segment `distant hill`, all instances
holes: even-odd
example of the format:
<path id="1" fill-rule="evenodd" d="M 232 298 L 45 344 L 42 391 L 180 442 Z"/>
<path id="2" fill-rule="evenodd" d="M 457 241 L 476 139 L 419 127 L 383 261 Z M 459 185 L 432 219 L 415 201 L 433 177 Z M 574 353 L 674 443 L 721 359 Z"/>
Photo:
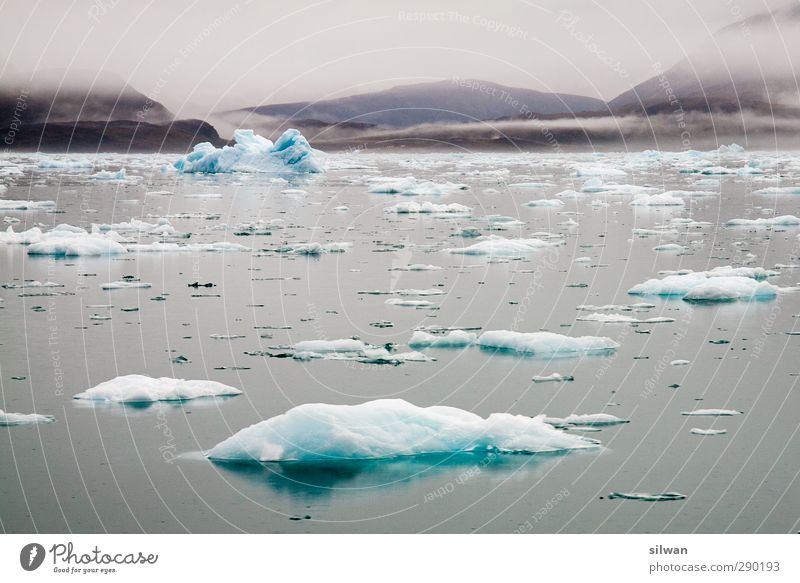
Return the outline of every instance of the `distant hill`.
<path id="1" fill-rule="evenodd" d="M 202 142 L 210 142 L 219 148 L 227 143 L 219 135 L 213 126 L 201 120 L 180 120 L 164 124 L 154 124 L 124 120 L 106 122 L 89 121 L 71 122 L 53 122 L 45 124 L 29 124 L 24 126 L 15 134 L 13 142 L 6 146 L 20 151 L 67 152 L 160 152 L 182 153 L 190 150 L 196 144 Z M 7 135 L 8 129 L 0 129 L 0 135 Z"/>
<path id="2" fill-rule="evenodd" d="M 35 74 L 19 73 L 0 79 L 0 127 L 8 127 L 14 124 L 18 125 L 73 121 L 104 121 L 134 120 L 157 124 L 171 121 L 175 116 L 160 103 L 149 99 L 117 76 L 106 73 L 73 72 L 43 71 Z"/>
<path id="3" fill-rule="evenodd" d="M 311 120 L 326 124 L 353 123 L 392 128 L 402 128 L 423 124 L 460 123 L 522 116 L 529 112 L 538 115 L 564 114 L 571 115 L 580 113 L 606 111 L 606 105 L 602 100 L 577 95 L 541 92 L 529 89 L 509 87 L 489 82 L 476 80 L 445 80 L 399 86 L 385 90 L 314 102 L 299 102 L 266 105 L 246 108 L 227 113 L 250 113 L 289 121 L 296 120 L 307 123 Z"/>
<path id="4" fill-rule="evenodd" d="M 766 113 L 789 114 L 800 114 L 800 95 L 797 69 L 800 52 L 800 4 L 771 13 L 761 13 L 723 28 L 685 58 L 663 71 L 654 66 L 654 76 L 609 102 L 609 106 L 615 114 L 636 113 L 673 113 L 681 111 L 734 112 L 742 110 L 754 110 Z"/>

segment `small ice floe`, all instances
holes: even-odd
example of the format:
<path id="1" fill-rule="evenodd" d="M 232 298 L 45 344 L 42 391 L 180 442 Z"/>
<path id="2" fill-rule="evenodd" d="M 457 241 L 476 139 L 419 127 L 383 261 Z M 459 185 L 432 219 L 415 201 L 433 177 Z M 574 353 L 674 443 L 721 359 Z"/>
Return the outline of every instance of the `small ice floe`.
<path id="1" fill-rule="evenodd" d="M 427 308 L 431 308 L 436 306 L 436 304 L 430 301 L 426 300 L 416 300 L 401 298 L 390 298 L 385 301 L 385 305 L 390 305 L 402 307 Z"/>
<path id="2" fill-rule="evenodd" d="M 242 390 L 209 380 L 187 380 L 164 377 L 156 378 L 135 374 L 116 377 L 75 395 L 73 399 L 121 403 L 144 403 L 160 401 L 181 401 L 204 397 L 234 396 L 242 394 Z"/>
<path id="3" fill-rule="evenodd" d="M 115 255 L 126 253 L 126 249 L 110 234 L 85 234 L 70 234 L 46 239 L 29 245 L 27 251 L 28 255 L 50 255 L 58 257 Z"/>
<path id="4" fill-rule="evenodd" d="M 442 195 L 469 189 L 467 185 L 448 182 L 442 183 L 435 183 L 430 181 L 418 180 L 412 176 L 407 176 L 400 178 L 377 177 L 370 180 L 371 184 L 368 189 L 368 193 L 387 194 L 416 195 Z"/>
<path id="5" fill-rule="evenodd" d="M 241 339 L 246 337 L 245 335 L 237 334 L 215 334 L 217 333 L 209 335 L 209 338 L 217 340 L 224 340 Z"/>
<path id="6" fill-rule="evenodd" d="M 292 346 L 284 346 L 272 347 L 266 352 L 251 352 L 245 353 L 252 356 L 268 356 L 276 358 L 284 358 L 289 357 L 299 361 L 326 360 L 354 361 L 366 364 L 391 365 L 397 366 L 406 362 L 430 362 L 436 360 L 416 351 L 399 353 L 395 351 L 395 345 L 375 346 L 358 339 L 349 339 L 300 341 Z"/>
<path id="7" fill-rule="evenodd" d="M 477 334 L 473 332 L 467 332 L 463 330 L 452 330 L 443 335 L 432 334 L 422 331 L 415 331 L 408 342 L 408 347 L 461 348 L 474 344 L 477 338 Z"/>
<path id="8" fill-rule="evenodd" d="M 610 426 L 629 423 L 630 421 L 610 414 L 602 413 L 596 413 L 592 414 L 572 414 L 563 419 L 564 425 L 589 426 Z"/>
<path id="9" fill-rule="evenodd" d="M 94 314 L 89 317 L 90 320 L 98 321 L 102 321 L 111 320 L 112 316 L 108 315 L 98 314 Z"/>
<path id="10" fill-rule="evenodd" d="M 154 223 L 150 223 L 134 218 L 126 222 L 107 224 L 98 224 L 93 226 L 97 231 L 104 232 L 113 231 L 119 233 L 135 233 L 166 237 L 183 237 L 184 235 L 175 229 L 171 224 L 168 219 L 161 217 Z"/>
<path id="11" fill-rule="evenodd" d="M 541 249 L 561 245 L 562 241 L 546 241 L 538 238 L 524 239 L 507 239 L 496 235 L 492 235 L 470 246 L 462 248 L 448 249 L 444 251 L 451 254 L 487 256 L 494 257 L 519 257 L 524 256 Z"/>
<path id="12" fill-rule="evenodd" d="M 610 338 L 590 336 L 571 337 L 549 332 L 533 332 L 527 333 L 503 330 L 483 332 L 479 337 L 476 343 L 482 348 L 508 351 L 526 355 L 572 355 L 580 353 L 605 353 L 616 349 L 621 345 Z"/>
<path id="13" fill-rule="evenodd" d="M 573 262 L 576 263 L 589 263 L 592 261 L 591 257 L 586 256 L 584 257 L 579 257 L 574 259 Z"/>
<path id="14" fill-rule="evenodd" d="M 6 427 L 22 425 L 26 425 L 44 423 L 50 423 L 55 421 L 54 417 L 49 415 L 12 413 L 7 413 L 0 409 L 0 427 Z"/>
<path id="15" fill-rule="evenodd" d="M 47 210 L 54 209 L 56 205 L 54 201 L 36 201 L 14 200 L 8 200 L 0 199 L 0 211 L 8 211 Z"/>
<path id="16" fill-rule="evenodd" d="M 704 436 L 709 436 L 726 434 L 728 430 L 724 429 L 710 429 L 692 428 L 689 433 Z"/>
<path id="17" fill-rule="evenodd" d="M 354 245 L 350 242 L 322 243 L 315 242 L 310 243 L 284 244 L 276 250 L 279 253 L 289 255 L 303 255 L 316 256 L 329 253 L 344 253 Z"/>
<path id="18" fill-rule="evenodd" d="M 249 247 L 235 243 L 222 241 L 220 242 L 182 244 L 174 243 L 156 242 L 149 244 L 133 244 L 127 245 L 127 250 L 134 253 L 190 253 L 213 252 L 234 252 L 251 251 Z"/>
<path id="19" fill-rule="evenodd" d="M 564 206 L 565 203 L 559 199 L 540 199 L 538 200 L 532 200 L 525 203 L 525 206 L 532 207 L 559 207 Z"/>
<path id="20" fill-rule="evenodd" d="M 692 362 L 689 360 L 677 359 L 670 362 L 670 365 L 675 366 L 686 366 L 690 364 Z"/>
<path id="21" fill-rule="evenodd" d="M 665 244 L 658 245 L 652 248 L 653 251 L 660 252 L 682 252 L 686 251 L 686 247 L 682 245 L 673 243 Z"/>
<path id="22" fill-rule="evenodd" d="M 681 415 L 688 416 L 733 416 L 742 414 L 742 412 L 737 410 L 717 409 L 698 409 L 693 411 L 683 412 L 682 411 Z"/>
<path id="23" fill-rule="evenodd" d="M 642 311 L 651 309 L 656 307 L 655 304 L 640 302 L 630 304 L 613 304 L 599 305 L 585 304 L 577 306 L 575 310 L 584 311 L 592 311 L 596 312 L 611 311 Z"/>
<path id="24" fill-rule="evenodd" d="M 137 281 L 123 280 L 119 281 L 101 284 L 100 288 L 104 290 L 127 289 L 143 289 L 152 288 L 153 283 L 149 283 Z"/>
<path id="25" fill-rule="evenodd" d="M 574 375 L 565 375 L 558 373 L 553 373 L 549 375 L 539 376 L 538 375 L 533 377 L 532 380 L 534 383 L 557 382 L 565 382 L 574 381 Z"/>
<path id="26" fill-rule="evenodd" d="M 621 169 L 604 165 L 594 165 L 590 166 L 583 166 L 575 168 L 574 176 L 579 177 L 594 177 L 598 176 L 617 177 L 626 176 L 628 173 Z"/>
<path id="27" fill-rule="evenodd" d="M 348 206 L 344 205 L 340 205 L 340 206 L 333 207 L 332 211 L 341 212 L 347 212 L 350 210 Z"/>
<path id="28" fill-rule="evenodd" d="M 238 129 L 233 132 L 235 145 L 216 148 L 210 143 L 206 142 L 196 145 L 192 152 L 178 160 L 174 166 L 179 172 L 190 173 L 272 172 L 279 173 L 317 173 L 324 169 L 318 159 L 321 153 L 313 149 L 303 135 L 297 129 L 287 129 L 275 143 L 247 129 Z"/>
<path id="29" fill-rule="evenodd" d="M 0 286 L 5 289 L 41 288 L 57 288 L 64 287 L 64 285 L 49 281 L 43 282 L 36 280 L 26 280 L 22 282 L 8 282 L 1 285 Z"/>
<path id="30" fill-rule="evenodd" d="M 471 214 L 474 210 L 470 207 L 456 203 L 444 204 L 438 204 L 426 201 L 421 203 L 414 201 L 405 201 L 384 209 L 388 212 L 400 214 Z"/>
<path id="31" fill-rule="evenodd" d="M 209 192 L 207 193 L 191 193 L 182 195 L 185 198 L 195 198 L 212 199 L 216 199 L 224 197 L 221 192 Z"/>
<path id="32" fill-rule="evenodd" d="M 442 267 L 434 265 L 426 264 L 411 264 L 407 266 L 389 268 L 388 271 L 437 271 L 442 269 Z"/>
<path id="33" fill-rule="evenodd" d="M 682 207 L 686 204 L 683 199 L 672 195 L 668 193 L 660 193 L 662 194 L 645 195 L 637 195 L 629 204 L 633 206 L 665 206 Z"/>
<path id="34" fill-rule="evenodd" d="M 89 179 L 95 180 L 118 181 L 126 181 L 127 177 L 126 170 L 123 168 L 121 168 L 117 171 L 100 171 L 88 176 Z"/>
<path id="35" fill-rule="evenodd" d="M 608 497 L 610 499 L 620 499 L 655 502 L 662 501 L 674 501 L 686 499 L 686 495 L 677 492 L 655 493 L 631 493 L 611 492 Z"/>
<path id="36" fill-rule="evenodd" d="M 368 460 L 432 454 L 479 452 L 492 452 L 500 454 L 530 454 L 544 452 L 562 452 L 598 447 L 598 441 L 560 431 L 545 423 L 542 415 L 534 418 L 497 412 L 486 419 L 465 410 L 445 406 L 419 407 L 399 399 L 382 399 L 355 405 L 306 404 L 241 430 L 205 453 L 210 460 L 238 462 L 303 462 Z"/>
<path id="37" fill-rule="evenodd" d="M 363 290 L 356 292 L 360 295 L 388 295 L 411 296 L 433 296 L 444 295 L 446 292 L 440 289 L 428 288 L 430 289 L 407 289 L 389 290 L 385 291 L 381 290 Z"/>
<path id="38" fill-rule="evenodd" d="M 575 318 L 579 321 L 589 321 L 605 323 L 643 324 L 642 323 L 652 324 L 659 323 L 668 323 L 675 322 L 675 318 L 663 317 L 656 317 L 644 319 L 638 319 L 631 316 L 620 314 L 594 313 L 585 315 Z"/>
<path id="39" fill-rule="evenodd" d="M 741 218 L 728 220 L 724 226 L 731 227 L 744 226 L 754 228 L 772 228 L 778 226 L 796 226 L 800 225 L 800 218 L 792 215 L 781 215 L 783 216 L 765 218 L 749 219 L 745 219 Z"/>

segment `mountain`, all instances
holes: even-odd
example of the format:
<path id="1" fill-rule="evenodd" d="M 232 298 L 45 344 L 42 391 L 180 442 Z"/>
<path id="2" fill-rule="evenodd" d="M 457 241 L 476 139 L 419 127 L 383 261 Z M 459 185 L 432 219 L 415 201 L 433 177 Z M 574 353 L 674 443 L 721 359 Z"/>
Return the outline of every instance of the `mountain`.
<path id="1" fill-rule="evenodd" d="M 159 102 L 149 99 L 117 76 L 107 73 L 94 73 L 83 71 L 71 71 L 67 73 L 56 71 L 41 71 L 34 74 L 19 73 L 0 79 L 0 128 L 55 122 L 81 121 L 92 122 L 135 120 L 156 124 L 171 121 L 174 117 L 170 111 Z"/>
<path id="2" fill-rule="evenodd" d="M 393 128 L 403 128 L 422 124 L 459 123 L 523 116 L 531 112 L 537 116 L 557 114 L 570 115 L 585 112 L 606 111 L 606 105 L 602 100 L 576 95 L 542 92 L 529 89 L 515 88 L 484 81 L 458 79 L 398 86 L 385 90 L 320 101 L 275 104 L 244 108 L 227 114 L 251 114 L 299 122 L 311 120 L 327 124 L 354 123 Z"/>
<path id="3" fill-rule="evenodd" d="M 800 112 L 800 94 L 795 60 L 800 51 L 800 5 L 795 5 L 772 12 L 760 13 L 732 24 L 720 30 L 685 58 L 666 70 L 654 65 L 654 76 L 609 102 L 609 106 L 615 114 L 636 113 L 669 113 L 678 114 L 685 111 L 730 112 L 753 110 L 764 113 L 793 114 Z"/>

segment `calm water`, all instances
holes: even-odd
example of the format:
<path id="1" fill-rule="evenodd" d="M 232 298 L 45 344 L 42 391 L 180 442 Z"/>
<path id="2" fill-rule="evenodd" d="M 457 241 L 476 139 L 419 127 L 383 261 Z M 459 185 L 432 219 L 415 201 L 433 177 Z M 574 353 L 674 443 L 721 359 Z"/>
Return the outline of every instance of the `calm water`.
<path id="1" fill-rule="evenodd" d="M 0 211 L 21 221 L 14 229 L 61 223 L 83 226 L 194 212 L 212 217 L 169 219 L 194 242 L 232 241 L 252 247 L 253 252 L 146 254 L 104 258 L 28 257 L 24 245 L 0 245 L 0 272 L 5 283 L 28 279 L 57 281 L 69 295 L 19 297 L 36 289 L 0 289 L 0 409 L 55 415 L 58 423 L 0 429 L 0 529 L 9 532 L 790 532 L 798 530 L 800 438 L 798 434 L 800 335 L 800 293 L 783 293 L 774 301 L 692 305 L 678 299 L 628 297 L 626 290 L 664 270 L 736 265 L 798 264 L 798 228 L 754 229 L 720 227 L 727 219 L 800 213 L 800 195 L 754 195 L 756 189 L 800 184 L 800 157 L 793 153 L 727 154 L 713 163 L 738 168 L 746 158 L 756 159 L 766 175 L 711 178 L 677 172 L 687 156 L 663 163 L 643 156 L 572 154 L 375 154 L 330 155 L 326 174 L 287 182 L 264 175 L 178 176 L 158 170 L 165 157 L 107 157 L 95 161 L 109 171 L 124 166 L 131 181 L 89 180 L 92 170 L 39 170 L 33 158 L 3 157 L 4 173 L 15 163 L 21 173 L 0 178 L 9 187 L 3 199 L 56 200 L 59 213 Z M 565 455 L 507 456 L 463 455 L 317 467 L 299 464 L 240 466 L 208 463 L 201 453 L 240 429 L 306 402 L 352 404 L 383 397 L 402 398 L 421 406 L 444 404 L 486 415 L 497 411 L 529 415 L 609 412 L 632 422 L 586 434 L 603 442 L 602 450 Z M 247 356 L 245 352 L 303 340 L 360 337 L 375 344 L 407 342 L 413 329 L 426 324 L 609 336 L 622 344 L 616 355 L 550 359 L 491 354 L 477 349 L 427 351 L 437 362 L 384 366 Z M 115 376 L 132 373 L 219 381 L 243 389 L 242 397 L 141 407 L 79 406 L 71 396 Z M 635 208 L 626 194 L 585 194 L 558 208 L 529 208 L 523 203 L 583 185 L 574 168 L 599 164 L 625 169 L 627 176 L 604 177 L 605 182 L 686 190 L 720 190 L 720 196 L 686 198 L 687 208 Z M 565 245 L 504 263 L 441 252 L 474 243 L 458 234 L 467 227 L 488 233 L 486 215 L 508 215 L 525 223 L 494 233 L 511 238 L 544 232 L 563 234 Z M 405 176 L 463 183 L 471 188 L 445 195 L 412 197 L 367 193 L 370 176 Z M 576 321 L 578 304 L 623 304 L 642 301 L 656 304 L 647 312 L 624 312 L 640 318 L 668 316 L 676 322 L 636 326 Z M 436 287 L 445 291 L 434 310 L 384 305 L 387 296 L 358 294 L 365 290 Z M 399 215 L 384 210 L 405 199 L 473 206 L 473 218 Z M 272 252 L 282 242 L 353 242 L 349 252 L 310 257 L 288 257 Z M 686 234 L 636 237 L 631 229 L 660 226 L 676 216 L 714 223 Z M 609 492 L 683 492 L 687 500 L 655 503 L 606 499 Z M 129 274 L 154 284 L 152 289 L 102 291 L 99 285 Z M 237 223 L 281 219 L 270 235 L 235 236 Z M 737 409 L 744 415 L 718 419 L 680 416 L 695 408 Z M 531 377 L 555 372 L 574 375 L 574 383 L 532 383 Z M 800 271 L 786 268 L 769 282 L 783 287 L 798 284 Z M 390 269 L 415 263 L 436 264 L 442 271 L 404 272 Z M 689 434 L 692 427 L 728 429 L 725 435 L 706 437 Z M 651 250 L 668 241 L 688 245 L 684 254 Z M 216 341 L 211 334 L 242 334 L 244 338 Z M 215 283 L 214 288 L 187 288 L 194 281 Z M 549 183 L 538 188 L 509 186 L 526 182 Z M 689 366 L 669 366 L 674 359 L 692 360 Z M 395 324 L 387 329 L 369 325 L 384 320 Z M 219 192 L 219 198 L 186 196 Z M 192 362 L 173 364 L 179 354 Z"/>

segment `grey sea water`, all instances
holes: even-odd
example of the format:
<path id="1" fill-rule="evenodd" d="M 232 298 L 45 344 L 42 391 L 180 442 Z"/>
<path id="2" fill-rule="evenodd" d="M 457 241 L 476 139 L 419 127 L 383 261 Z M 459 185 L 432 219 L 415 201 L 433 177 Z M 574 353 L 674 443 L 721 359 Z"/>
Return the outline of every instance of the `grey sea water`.
<path id="1" fill-rule="evenodd" d="M 789 532 L 798 530 L 800 322 L 800 292 L 784 291 L 773 300 L 691 304 L 675 298 L 629 296 L 626 290 L 666 270 L 783 265 L 768 282 L 786 289 L 799 282 L 798 227 L 724 227 L 728 219 L 800 214 L 800 194 L 758 194 L 759 188 L 800 185 L 800 156 L 792 152 L 677 154 L 462 154 L 410 152 L 329 154 L 325 174 L 284 178 L 266 174 L 178 175 L 161 169 L 172 158 L 160 156 L 105 156 L 93 161 L 107 170 L 127 169 L 126 181 L 89 179 L 97 169 L 41 169 L 38 157 L 8 156 L 0 160 L 5 200 L 54 200 L 58 211 L 0 211 L 18 232 L 36 225 L 111 223 L 161 217 L 191 237 L 177 243 L 229 241 L 249 247 L 245 252 L 130 253 L 112 257 L 33 257 L 24 245 L 0 244 L 0 282 L 53 281 L 63 288 L 0 288 L 0 410 L 54 415 L 57 423 L 0 428 L 0 528 L 6 532 Z M 585 434 L 602 442 L 602 449 L 564 455 L 456 455 L 330 465 L 285 464 L 239 465 L 209 463 L 200 453 L 251 424 L 307 403 L 355 404 L 377 398 L 401 398 L 420 406 L 448 405 L 486 416 L 495 412 L 563 417 L 571 413 L 610 413 L 631 422 Z M 426 349 L 435 361 L 394 366 L 246 355 L 303 340 L 359 337 L 374 344 L 406 343 L 415 328 L 435 325 L 611 337 L 622 345 L 614 354 L 560 358 L 522 357 L 470 349 Z M 133 374 L 215 380 L 244 390 L 238 397 L 146 406 L 86 406 L 71 396 L 119 375 Z M 718 196 L 683 196 L 685 207 L 631 206 L 634 196 L 625 187 L 563 198 L 563 207 L 527 207 L 526 202 L 586 187 L 586 181 L 610 168 L 626 174 L 599 178 L 605 184 L 650 186 L 656 190 L 718 191 Z M 561 236 L 564 244 L 511 259 L 449 254 L 443 250 L 474 244 L 463 229 L 514 239 L 540 232 Z M 647 311 L 621 312 L 639 318 L 669 317 L 675 322 L 638 325 L 576 321 L 579 305 L 633 304 L 654 303 Z M 404 177 L 469 186 L 440 195 L 370 194 L 375 177 Z M 386 305 L 387 297 L 359 291 L 441 288 L 433 309 Z M 471 216 L 396 214 L 386 208 L 403 201 L 458 203 L 474 208 Z M 276 253 L 281 244 L 352 242 L 347 252 L 307 256 Z M 737 170 L 747 162 L 764 173 L 709 176 L 682 172 L 699 161 Z M 608 499 L 609 492 L 682 493 L 685 500 L 655 502 Z M 102 291 L 100 285 L 128 275 L 154 285 L 148 289 Z M 639 237 L 632 229 L 653 229 L 685 217 L 709 223 Z M 681 416 L 700 407 L 743 411 L 742 415 L 718 418 Z M 532 383 L 534 375 L 573 374 L 573 382 Z M 438 265 L 442 270 L 413 272 L 396 270 L 415 263 Z M 694 427 L 726 429 L 725 435 L 702 436 L 689 433 Z M 652 250 L 664 242 L 684 245 L 684 253 Z M 149 244 L 158 238 L 126 233 L 125 237 Z M 264 220 L 255 236 L 240 225 Z M 493 215 L 517 219 L 521 224 L 485 219 Z M 216 333 L 244 338 L 213 339 Z"/>

